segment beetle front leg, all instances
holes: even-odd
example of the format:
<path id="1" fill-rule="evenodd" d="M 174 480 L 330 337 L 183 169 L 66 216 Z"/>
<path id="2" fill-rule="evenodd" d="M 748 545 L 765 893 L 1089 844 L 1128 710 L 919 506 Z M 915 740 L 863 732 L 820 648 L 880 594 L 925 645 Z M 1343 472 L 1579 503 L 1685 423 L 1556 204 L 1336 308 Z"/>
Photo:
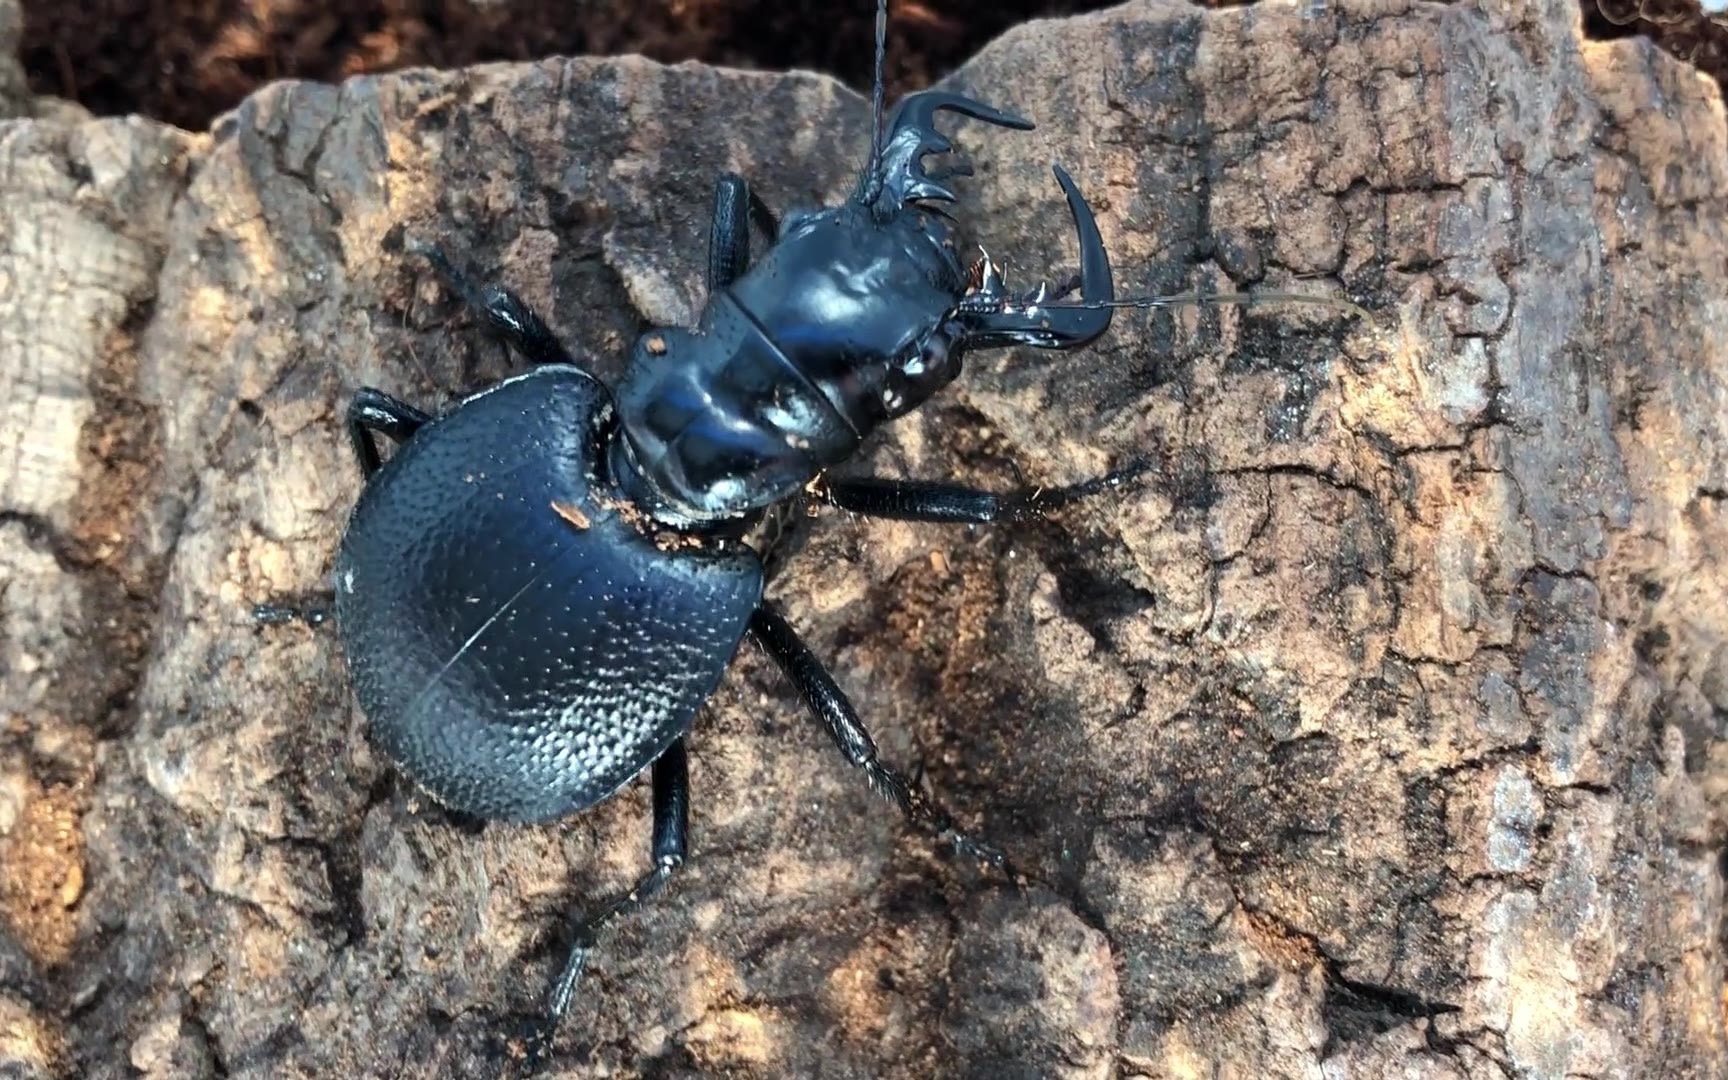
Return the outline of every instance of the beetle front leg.
<path id="1" fill-rule="evenodd" d="M 811 710 L 820 718 L 850 764 L 864 771 L 872 787 L 899 806 L 909 820 L 939 836 L 949 837 L 959 852 L 1014 874 L 1004 854 L 961 831 L 944 809 L 918 791 L 910 780 L 879 760 L 874 742 L 852 704 L 820 662 L 781 615 L 765 603 L 759 606 L 751 619 L 750 632 L 780 668 Z"/>
<path id="2" fill-rule="evenodd" d="M 427 259 L 447 285 L 471 307 L 482 315 L 490 326 L 517 352 L 532 363 L 575 365 L 575 361 L 539 316 L 513 291 L 501 285 L 480 286 L 456 267 L 439 247 L 413 243 L 408 250 Z"/>
<path id="3" fill-rule="evenodd" d="M 1037 489 L 1015 494 L 1000 494 L 952 484 L 879 478 L 830 479 L 817 487 L 817 497 L 827 504 L 864 516 L 915 522 L 973 524 L 1007 523 L 1034 519 L 1049 510 L 1120 486 L 1156 467 L 1152 461 L 1140 461 L 1097 478 L 1063 488 Z"/>

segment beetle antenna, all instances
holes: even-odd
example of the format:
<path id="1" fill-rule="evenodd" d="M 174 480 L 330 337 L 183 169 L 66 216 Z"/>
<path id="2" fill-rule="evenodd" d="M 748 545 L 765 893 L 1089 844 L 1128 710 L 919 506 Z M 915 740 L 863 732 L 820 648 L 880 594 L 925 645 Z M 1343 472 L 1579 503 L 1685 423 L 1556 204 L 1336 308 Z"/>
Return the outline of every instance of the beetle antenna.
<path id="1" fill-rule="evenodd" d="M 1338 298 L 1314 296 L 1281 291 L 1210 293 L 1195 292 L 1118 298 L 1102 301 L 1059 301 L 1041 302 L 1029 297 L 1024 304 L 1036 308 L 1066 310 L 1136 309 L 1145 310 L 1204 304 L 1218 305 L 1237 304 L 1248 306 L 1279 302 L 1303 303 L 1334 308 L 1364 319 L 1371 318 L 1370 312 L 1356 303 Z"/>
<path id="2" fill-rule="evenodd" d="M 871 148 L 856 196 L 857 202 L 866 207 L 874 207 L 881 194 L 885 180 L 882 170 L 883 151 L 882 140 L 882 122 L 885 100 L 884 72 L 887 16 L 887 0 L 878 0 L 876 10 L 874 71 L 872 92 Z"/>
<path id="3" fill-rule="evenodd" d="M 882 122 L 885 100 L 885 80 L 884 75 L 887 16 L 887 0 L 878 0 L 875 23 L 875 48 L 872 96 L 872 142 L 871 161 L 873 166 L 879 161 L 882 150 Z"/>

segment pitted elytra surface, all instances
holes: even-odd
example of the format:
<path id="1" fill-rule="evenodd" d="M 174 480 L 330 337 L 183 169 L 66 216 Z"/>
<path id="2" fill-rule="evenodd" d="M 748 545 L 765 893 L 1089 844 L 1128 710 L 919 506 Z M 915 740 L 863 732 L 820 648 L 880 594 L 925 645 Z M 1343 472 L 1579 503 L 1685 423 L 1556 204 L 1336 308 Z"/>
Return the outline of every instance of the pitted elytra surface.
<path id="1" fill-rule="evenodd" d="M 762 591 L 761 565 L 752 551 L 734 543 L 729 551 L 665 551 L 620 514 L 600 472 L 602 449 L 613 429 L 609 397 L 596 379 L 576 369 L 545 367 L 481 393 L 423 429 L 375 475 L 362 494 L 334 569 L 336 611 L 356 695 L 381 746 L 440 801 L 467 814 L 519 821 L 543 821 L 588 807 L 637 775 L 688 728 L 735 652 Z"/>

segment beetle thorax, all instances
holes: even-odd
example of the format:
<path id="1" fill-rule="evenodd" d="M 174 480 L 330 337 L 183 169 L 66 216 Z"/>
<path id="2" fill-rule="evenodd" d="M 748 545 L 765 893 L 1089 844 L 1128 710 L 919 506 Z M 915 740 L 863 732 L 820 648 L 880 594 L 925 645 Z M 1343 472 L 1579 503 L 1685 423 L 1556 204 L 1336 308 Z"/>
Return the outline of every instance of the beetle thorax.
<path id="1" fill-rule="evenodd" d="M 795 495 L 822 471 L 850 457 L 874 428 L 913 409 L 959 374 L 960 358 L 950 320 L 968 285 L 945 220 L 911 208 L 885 222 L 857 208 L 847 206 L 790 219 L 779 240 L 739 281 L 710 297 L 695 331 L 655 330 L 640 339 L 618 401 L 629 463 L 652 513 L 673 524 L 689 526 L 735 519 Z"/>

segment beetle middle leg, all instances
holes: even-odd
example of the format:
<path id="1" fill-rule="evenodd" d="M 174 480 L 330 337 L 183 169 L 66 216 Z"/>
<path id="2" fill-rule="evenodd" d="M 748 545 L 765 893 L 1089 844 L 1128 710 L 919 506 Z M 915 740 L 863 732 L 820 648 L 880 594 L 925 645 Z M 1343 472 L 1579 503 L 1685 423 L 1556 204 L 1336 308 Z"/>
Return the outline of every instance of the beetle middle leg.
<path id="1" fill-rule="evenodd" d="M 346 425 L 351 445 L 364 477 L 369 479 L 382 465 L 373 433 L 382 434 L 399 443 L 405 442 L 431 418 L 428 414 L 376 388 L 362 387 L 357 391 L 346 412 Z"/>
<path id="2" fill-rule="evenodd" d="M 1042 512 L 1115 488 L 1153 469 L 1154 463 L 1146 459 L 1088 481 L 1062 488 L 1037 489 L 1013 494 L 1001 494 L 953 484 L 880 478 L 857 478 L 829 480 L 819 489 L 819 497 L 828 504 L 863 516 L 918 522 L 976 524 L 1017 522 L 1040 517 Z"/>
<path id="3" fill-rule="evenodd" d="M 750 632 L 781 669 L 809 708 L 819 717 L 850 764 L 864 771 L 873 788 L 897 804 L 910 821 L 940 836 L 950 837 L 959 852 L 1005 870 L 1011 870 L 1003 853 L 961 831 L 946 811 L 918 791 L 909 779 L 878 759 L 875 743 L 852 704 L 821 663 L 780 614 L 764 602 L 751 617 Z"/>

